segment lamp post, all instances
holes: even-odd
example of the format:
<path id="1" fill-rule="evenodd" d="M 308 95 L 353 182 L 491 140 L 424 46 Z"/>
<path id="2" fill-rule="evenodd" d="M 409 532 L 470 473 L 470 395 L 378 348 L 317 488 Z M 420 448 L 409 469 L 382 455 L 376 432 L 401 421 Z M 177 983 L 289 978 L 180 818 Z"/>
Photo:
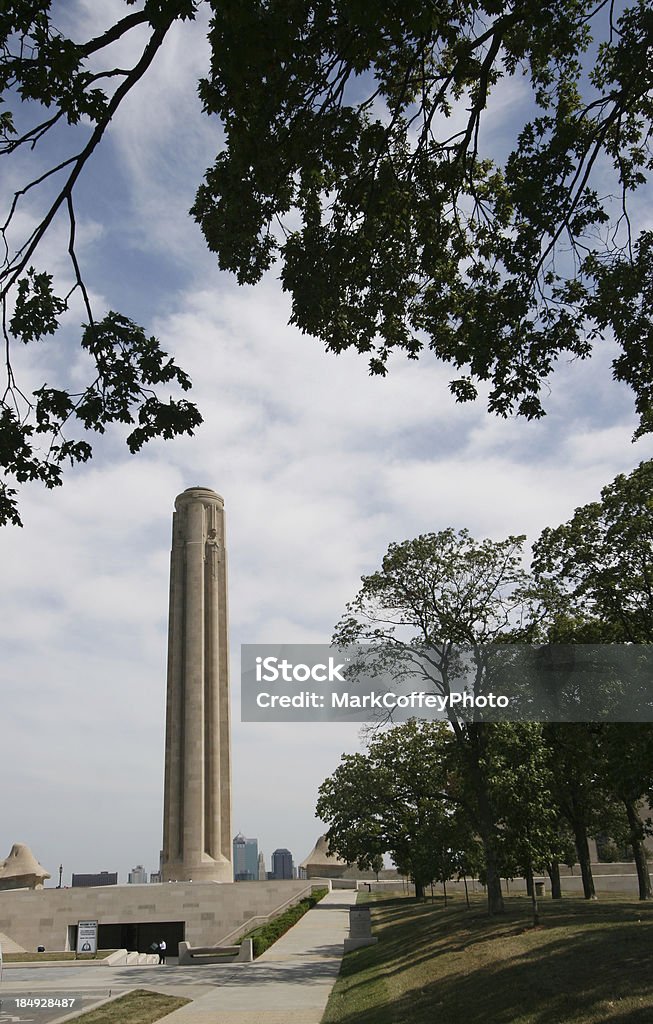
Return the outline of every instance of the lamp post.
<path id="1" fill-rule="evenodd" d="M 63 888 L 62 887 L 62 874 L 63 868 L 62 864 L 60 864 L 59 869 L 59 883 L 57 887 L 59 889 Z"/>

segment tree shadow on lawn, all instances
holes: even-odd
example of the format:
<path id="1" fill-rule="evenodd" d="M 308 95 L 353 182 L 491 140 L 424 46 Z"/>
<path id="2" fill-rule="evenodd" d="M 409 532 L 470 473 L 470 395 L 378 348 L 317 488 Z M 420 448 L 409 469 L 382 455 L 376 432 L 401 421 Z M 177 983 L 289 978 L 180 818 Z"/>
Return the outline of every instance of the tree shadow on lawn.
<path id="1" fill-rule="evenodd" d="M 533 928 L 530 899 L 526 897 L 511 897 L 506 904 L 506 912 L 500 916 L 490 917 L 478 904 L 470 909 L 460 905 L 448 908 L 414 904 L 381 909 L 382 913 L 372 918 L 373 934 L 382 939 L 390 959 L 401 960 L 409 956 L 414 963 L 414 946 L 420 944 L 429 959 L 431 955 L 467 950 L 475 944 L 507 939 L 522 935 L 527 938 L 556 929 L 613 925 L 623 927 L 637 922 L 639 926 L 653 923 L 653 902 L 643 903 L 636 901 L 595 902 L 581 900 L 540 902 L 541 925 L 537 928 Z"/>
<path id="2" fill-rule="evenodd" d="M 531 930 L 529 919 L 524 912 L 524 902 L 510 906 L 501 918 L 491 918 L 477 906 L 470 910 L 460 906 L 454 908 L 435 907 L 404 901 L 403 906 L 383 908 L 382 916 L 374 917 L 372 923 L 372 933 L 379 938 L 380 946 L 371 954 L 374 959 L 380 955 L 387 964 L 384 974 L 388 977 L 403 970 L 448 954 L 464 953 L 472 946 L 490 941 L 511 939 Z M 367 962 L 364 951 L 359 951 L 357 955 L 355 970 L 363 969 Z M 350 960 L 346 957 L 344 967 L 345 974 Z"/>
<path id="3" fill-rule="evenodd" d="M 634 903 L 587 904 L 582 901 L 547 907 L 544 916 L 546 927 L 530 928 L 524 900 L 509 910 L 509 920 L 462 914 L 418 913 L 406 920 L 407 906 L 389 909 L 378 917 L 380 945 L 357 952 L 343 964 L 343 977 L 349 977 L 348 992 L 363 991 L 368 983 L 365 970 L 380 962 L 390 999 L 384 1003 L 346 1017 L 347 1024 L 421 1024 L 435 1019 L 440 1024 L 513 1024 L 514 1020 L 530 1024 L 563 1024 L 567 1021 L 599 1020 L 619 1024 L 650 1024 L 653 1020 L 653 988 L 650 980 L 652 907 Z M 405 996 L 392 997 L 393 990 L 405 988 Z M 647 1008 L 636 1005 L 641 998 L 648 1002 Z M 631 1000 L 624 1016 L 623 999 Z"/>
<path id="4" fill-rule="evenodd" d="M 444 977 L 427 981 L 427 972 L 423 967 L 424 982 L 421 986 L 418 977 L 404 996 L 393 999 L 383 1013 L 369 1016 L 365 1013 L 351 1018 L 351 1024 L 378 1024 L 386 1019 L 385 1011 L 390 1010 L 387 1020 L 398 1023 L 436 1020 L 443 1024 L 513 1024 L 515 1020 L 536 1024 L 560 1024 L 578 1019 L 650 1023 L 653 1019 L 653 992 L 650 975 L 651 937 L 646 928 L 635 935 L 633 929 L 621 929 L 617 938 L 604 930 L 539 946 L 511 959 L 449 971 Z M 646 1009 L 632 1005 L 624 1017 L 620 1003 L 624 999 L 646 999 L 649 1005 Z"/>

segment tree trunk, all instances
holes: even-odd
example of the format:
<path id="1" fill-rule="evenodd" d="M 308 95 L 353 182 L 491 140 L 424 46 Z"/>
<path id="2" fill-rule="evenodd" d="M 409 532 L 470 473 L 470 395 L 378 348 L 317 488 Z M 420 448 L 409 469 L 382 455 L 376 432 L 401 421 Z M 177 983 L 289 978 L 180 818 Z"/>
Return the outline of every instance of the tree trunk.
<path id="1" fill-rule="evenodd" d="M 487 886 L 488 911 L 490 915 L 504 914 L 505 910 L 499 867 L 499 862 L 495 846 L 496 828 L 490 800 L 485 772 L 482 766 L 487 742 L 484 724 L 477 723 L 468 726 L 469 744 L 466 751 L 477 803 L 478 815 L 478 830 L 481 840 L 484 854 Z"/>
<path id="2" fill-rule="evenodd" d="M 635 802 L 631 800 L 623 799 L 630 828 L 630 843 L 633 850 L 638 880 L 639 900 L 647 900 L 653 898 L 653 893 L 645 849 L 643 842 L 644 836 L 643 824 L 639 815 Z"/>
<path id="3" fill-rule="evenodd" d="M 424 896 L 424 887 L 422 882 L 415 879 L 414 883 L 415 887 L 415 894 L 417 900 L 423 900 Z"/>
<path id="4" fill-rule="evenodd" d="M 488 913 L 491 915 L 501 914 L 505 912 L 504 898 L 501 889 L 501 884 L 500 875 L 497 866 L 493 848 L 489 846 L 483 840 L 486 862 L 487 892 L 488 902 Z"/>
<path id="5" fill-rule="evenodd" d="M 547 865 L 547 870 L 551 883 L 551 891 L 552 899 L 561 899 L 562 895 L 560 871 L 559 861 L 553 861 Z"/>
<path id="6" fill-rule="evenodd" d="M 468 890 L 467 880 L 466 876 L 463 876 L 465 890 L 466 902 L 467 909 L 469 909 L 470 905 L 469 895 Z"/>
<path id="7" fill-rule="evenodd" d="M 584 895 L 584 899 L 596 899 L 596 895 L 590 861 L 590 856 L 588 840 L 586 829 L 583 823 L 579 821 L 574 821 L 574 832 L 575 842 L 579 863 L 581 871 Z"/>
<path id="8" fill-rule="evenodd" d="M 533 898 L 534 893 L 534 889 L 533 872 L 531 868 L 528 868 L 525 873 L 526 877 L 526 890 L 529 897 Z"/>

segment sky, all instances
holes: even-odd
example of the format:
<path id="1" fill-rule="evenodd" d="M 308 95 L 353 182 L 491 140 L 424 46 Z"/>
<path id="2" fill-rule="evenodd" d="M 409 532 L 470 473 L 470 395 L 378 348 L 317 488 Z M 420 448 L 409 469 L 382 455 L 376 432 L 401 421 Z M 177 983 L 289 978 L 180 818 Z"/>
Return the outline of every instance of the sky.
<path id="1" fill-rule="evenodd" d="M 64 487 L 50 492 L 36 484 L 22 489 L 23 528 L 1 530 L 0 682 L 2 698 L 0 860 L 15 842 L 26 842 L 57 883 L 60 863 L 65 885 L 73 872 L 118 871 L 121 882 L 136 863 L 155 871 L 161 845 L 169 550 L 174 499 L 186 486 L 210 486 L 224 497 L 227 520 L 232 678 L 233 831 L 257 838 L 269 864 L 273 849 L 286 846 L 300 863 L 325 827 L 313 815 L 318 786 L 361 741 L 357 725 L 241 723 L 239 700 L 239 664 L 241 643 L 327 643 L 347 601 L 356 595 L 361 575 L 375 570 L 390 543 L 451 526 L 481 538 L 525 534 L 531 544 L 544 527 L 568 520 L 576 507 L 598 497 L 602 486 L 653 454 L 651 439 L 630 442 L 636 425 L 630 392 L 611 381 L 609 344 L 589 362 L 562 363 L 550 382 L 546 419 L 534 423 L 490 417 L 481 404 L 458 406 L 446 388 L 452 372 L 426 356 L 416 363 L 394 359 L 387 379 L 368 376 L 366 360 L 354 354 L 326 355 L 318 342 L 288 327 L 289 303 L 272 271 L 256 288 L 242 288 L 218 269 L 188 211 L 203 173 L 221 144 L 220 124 L 203 116 L 194 87 L 208 59 L 203 14 L 195 25 L 177 25 L 140 87 L 124 104 L 82 181 L 78 200 L 80 252 L 96 310 L 119 309 L 155 333 L 189 373 L 204 422 L 193 437 L 149 444 L 136 458 L 129 455 L 120 428 L 96 441 L 93 461 L 67 472 Z M 77 307 L 61 339 L 16 353 L 16 370 L 27 387 L 83 374 L 72 327 L 83 318 Z M 79 37 L 89 37 L 126 8 L 118 1 L 70 0 L 61 16 L 74 23 Z M 524 94 L 517 88 L 503 90 L 493 118 L 498 138 L 511 125 Z M 65 277 L 64 224 L 55 224 L 43 257 Z M 2 195 L 9 195 L 27 165 L 2 173 Z M 34 213 L 25 206 L 22 224 Z"/>

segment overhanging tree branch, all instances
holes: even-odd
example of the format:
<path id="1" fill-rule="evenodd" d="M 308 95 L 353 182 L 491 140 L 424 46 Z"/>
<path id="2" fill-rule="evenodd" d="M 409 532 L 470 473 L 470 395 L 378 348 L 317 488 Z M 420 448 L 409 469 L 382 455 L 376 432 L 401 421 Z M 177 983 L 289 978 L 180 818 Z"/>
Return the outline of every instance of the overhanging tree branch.
<path id="1" fill-rule="evenodd" d="M 20 524 L 14 483 L 37 479 L 50 488 L 61 484 L 63 464 L 87 461 L 92 447 L 84 437 L 72 441 L 63 432 L 75 422 L 85 430 L 103 433 L 110 422 L 134 424 L 126 443 L 135 452 L 151 437 L 191 433 L 202 419 L 192 403 L 171 397 L 165 402 L 157 396 L 157 385 L 170 384 L 185 392 L 191 381 L 159 345 L 127 317 L 111 312 L 99 320 L 94 313 L 76 250 L 77 223 L 74 200 L 77 183 L 127 94 L 138 84 L 154 60 L 174 20 L 193 17 L 195 0 L 150 2 L 89 41 L 78 45 L 51 29 L 48 10 L 35 13 L 31 5 L 18 1 L 6 17 L 0 14 L 0 87 L 28 101 L 57 106 L 55 112 L 16 136 L 11 113 L 0 113 L 0 127 L 4 141 L 0 154 L 6 158 L 26 145 L 32 151 L 65 120 L 75 126 L 82 117 L 91 121 L 90 134 L 78 152 L 41 171 L 14 193 L 1 233 L 5 252 L 0 278 L 6 378 L 4 394 L 0 402 L 0 466 L 8 481 L 0 484 L 0 522 Z M 74 292 L 79 290 L 87 320 L 81 342 L 96 370 L 89 384 L 74 393 L 44 384 L 29 396 L 18 386 L 11 362 L 12 337 L 25 343 L 54 334 Z M 68 217 L 68 251 L 74 282 L 62 299 L 55 294 L 52 275 L 35 271 L 31 264 L 60 211 Z M 133 68 L 107 68 L 91 73 L 83 69 L 83 62 L 146 23 L 152 30 Z M 66 177 L 30 234 L 10 253 L 10 235 L 21 200 L 63 173 Z M 122 79 L 109 98 L 93 86 L 101 79 Z M 19 34 L 16 54 L 7 43 L 12 32 Z"/>

